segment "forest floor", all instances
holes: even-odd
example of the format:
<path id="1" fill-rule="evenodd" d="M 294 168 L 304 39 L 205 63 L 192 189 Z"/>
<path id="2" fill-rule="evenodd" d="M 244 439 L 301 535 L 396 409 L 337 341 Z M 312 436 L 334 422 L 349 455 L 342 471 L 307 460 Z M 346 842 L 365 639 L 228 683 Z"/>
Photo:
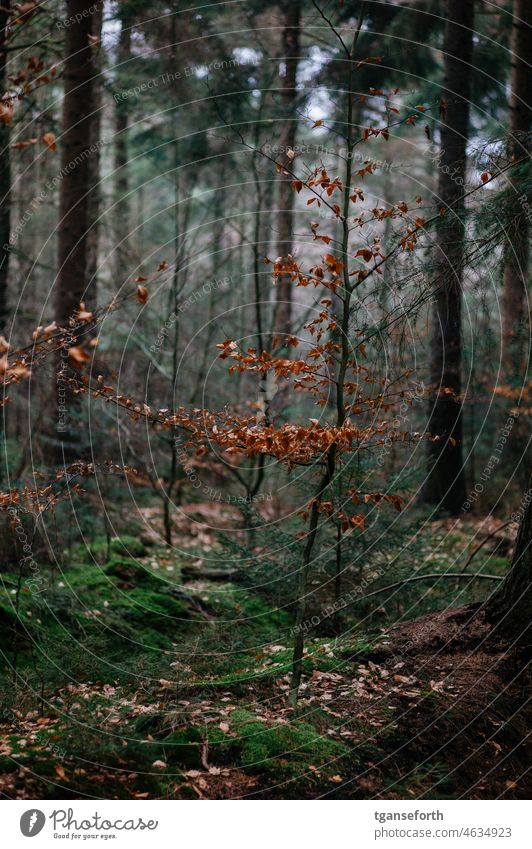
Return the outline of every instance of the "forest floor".
<path id="1" fill-rule="evenodd" d="M 527 683 L 521 659 L 507 655 L 483 619 L 477 604 L 468 604 L 362 634 L 353 629 L 347 638 L 308 638 L 300 700 L 296 708 L 287 707 L 291 644 L 278 638 L 291 624 L 286 611 L 272 611 L 260 597 L 237 590 L 234 584 L 192 575 L 182 584 L 179 566 L 163 547 L 145 547 L 133 539 L 116 543 L 112 559 L 96 570 L 81 563 L 52 578 L 48 596 L 24 597 L 21 614 L 29 624 L 15 626 L 9 600 L 0 606 L 0 628 L 4 646 L 18 627 L 18 679 L 1 682 L 8 692 L 0 729 L 0 794 L 8 798 L 413 798 L 524 798 L 530 790 L 526 774 Z M 193 542 L 208 551 L 214 543 L 208 531 L 198 531 L 196 521 Z M 13 596 L 14 578 L 3 575 L 6 591 Z M 181 542 L 188 532 L 183 519 Z"/>

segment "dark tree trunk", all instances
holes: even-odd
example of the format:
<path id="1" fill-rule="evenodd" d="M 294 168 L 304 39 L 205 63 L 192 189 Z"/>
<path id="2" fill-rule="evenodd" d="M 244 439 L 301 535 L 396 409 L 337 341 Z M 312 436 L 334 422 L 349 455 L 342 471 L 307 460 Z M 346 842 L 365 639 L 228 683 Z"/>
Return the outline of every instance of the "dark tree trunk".
<path id="1" fill-rule="evenodd" d="M 528 320 L 525 310 L 528 274 L 530 226 L 524 201 L 531 203 L 528 195 L 523 196 L 522 186 L 529 183 L 521 178 L 524 170 L 530 168 L 527 162 L 514 177 L 514 189 L 510 209 L 510 221 L 504 255 L 504 277 L 502 301 L 502 339 L 504 371 L 507 382 L 514 383 L 523 373 L 523 356 Z M 532 111 L 532 74 L 530 66 L 532 54 L 532 0 L 515 0 L 511 42 L 511 92 L 509 104 L 509 125 L 508 154 L 510 159 L 520 159 L 530 151 L 530 135 Z"/>
<path id="2" fill-rule="evenodd" d="M 466 150 L 469 126 L 469 104 L 473 39 L 474 3 L 462 0 L 447 0 L 445 5 L 444 60 L 444 82 L 441 107 L 441 147 L 438 183 L 438 207 L 444 211 L 437 228 L 430 362 L 430 378 L 434 393 L 430 401 L 428 430 L 440 440 L 428 444 L 428 470 L 423 493 L 425 501 L 439 506 L 451 514 L 459 513 L 465 499 L 465 486 L 463 469 L 461 393 L 461 319 L 464 252 L 464 225 L 465 203 L 460 198 L 464 193 L 466 166 Z M 450 387 L 452 394 L 438 391 Z"/>
<path id="3" fill-rule="evenodd" d="M 281 79 L 281 129 L 279 137 L 279 155 L 275 158 L 284 167 L 292 169 L 292 161 L 287 152 L 294 149 L 297 125 L 297 114 L 296 109 L 297 101 L 296 80 L 300 49 L 300 26 L 301 8 L 299 0 L 293 0 L 284 5 L 284 26 L 282 36 L 282 59 L 284 66 L 284 73 Z M 277 250 L 278 256 L 285 257 L 292 252 L 294 191 L 291 186 L 292 177 L 280 172 L 278 179 Z M 291 333 L 292 301 L 292 284 L 289 278 L 284 276 L 279 278 L 277 285 L 277 293 L 273 328 L 275 333 L 286 334 Z"/>
<path id="4" fill-rule="evenodd" d="M 127 133 L 129 120 L 129 107 L 127 98 L 122 99 L 118 97 L 115 102 L 114 170 L 115 218 L 115 244 L 114 263 L 117 282 L 127 275 L 129 221 L 128 180 L 127 166 L 128 158 Z M 118 77 L 119 81 L 126 68 L 125 64 L 131 55 L 131 25 L 129 20 L 122 18 L 118 49 Z"/>
<path id="5" fill-rule="evenodd" d="M 93 48 L 93 65 L 96 76 L 93 94 L 93 113 L 90 126 L 90 142 L 91 154 L 89 158 L 89 187 L 88 210 L 87 257 L 87 293 L 85 297 L 86 306 L 92 309 L 96 306 L 97 294 L 97 283 L 99 240 L 100 225 L 99 221 L 101 202 L 100 171 L 101 121 L 102 114 L 101 91 L 101 49 L 100 44 L 102 29 L 104 2 L 94 4 L 95 11 L 92 20 L 92 36 L 99 41 Z"/>
<path id="6" fill-rule="evenodd" d="M 531 646 L 532 579 L 532 478 L 529 483 L 529 488 L 522 502 L 523 512 L 516 541 L 512 562 L 508 574 L 496 592 L 489 601 L 487 607 L 487 617 L 497 625 L 497 632 L 502 633 L 515 644 L 525 647 Z"/>
<path id="7" fill-rule="evenodd" d="M 88 15 L 86 0 L 66 0 L 66 16 L 77 21 L 65 29 L 64 95 L 62 112 L 61 155 L 60 216 L 58 231 L 58 275 L 55 294 L 55 315 L 57 323 L 66 327 L 81 303 L 95 304 L 94 281 L 89 282 L 90 248 L 89 232 L 94 206 L 90 193 L 95 172 L 94 157 L 94 122 L 96 113 L 95 78 L 97 72 L 96 51 L 98 47 L 90 43 L 97 29 L 97 5 L 93 4 Z M 90 448 L 83 444 L 83 429 L 79 422 L 81 411 L 78 397 L 69 391 L 69 378 L 73 372 L 63 354 L 59 359 L 54 389 L 56 412 L 56 421 L 52 430 L 53 450 L 56 462 L 67 464 L 86 455 Z"/>
<path id="8" fill-rule="evenodd" d="M 87 231 L 89 223 L 89 191 L 92 168 L 90 162 L 90 150 L 94 109 L 94 78 L 95 72 L 94 51 L 89 38 L 95 31 L 94 11 L 87 16 L 85 0 L 66 0 L 66 15 L 72 19 L 80 20 L 65 29 L 64 93 L 61 142 L 61 172 L 63 176 L 60 189 L 60 218 L 58 234 L 58 255 L 59 267 L 55 301 L 55 310 L 58 323 L 65 324 L 87 296 Z"/>
<path id="9" fill-rule="evenodd" d="M 0 332 L 5 333 L 8 311 L 8 278 L 10 250 L 9 246 L 10 232 L 10 202 L 11 180 L 10 155 L 10 129 L 8 123 L 0 122 Z M 7 58 L 6 43 L 8 36 L 8 27 L 10 0 L 0 6 L 0 95 L 6 90 L 6 72 Z"/>

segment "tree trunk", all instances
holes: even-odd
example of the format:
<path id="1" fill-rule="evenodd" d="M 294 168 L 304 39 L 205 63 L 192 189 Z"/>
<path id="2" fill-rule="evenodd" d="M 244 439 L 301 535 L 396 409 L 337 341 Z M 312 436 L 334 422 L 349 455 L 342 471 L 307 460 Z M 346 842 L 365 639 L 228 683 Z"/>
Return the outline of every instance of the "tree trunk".
<path id="1" fill-rule="evenodd" d="M 522 195 L 522 186 L 529 184 L 517 175 L 510 208 L 510 220 L 504 254 L 504 275 L 502 301 L 502 331 L 503 365 L 506 381 L 512 385 L 523 373 L 523 352 L 529 318 L 525 313 L 528 274 L 530 229 L 526 204 L 531 202 L 527 194 Z M 530 135 L 532 110 L 532 76 L 530 65 L 532 54 L 532 0 L 515 0 L 511 42 L 511 91 L 509 103 L 509 134 L 507 150 L 509 159 L 521 159 L 530 149 Z M 528 166 L 527 162 L 519 172 L 519 176 Z"/>
<path id="2" fill-rule="evenodd" d="M 532 478 L 528 490 L 522 501 L 523 512 L 515 545 L 511 566 L 505 579 L 489 601 L 487 607 L 487 618 L 497 625 L 497 631 L 502 633 L 514 643 L 524 647 L 530 647 L 532 643 L 531 636 L 532 586 Z"/>
<path id="3" fill-rule="evenodd" d="M 56 320 L 61 324 L 67 323 L 87 294 L 87 232 L 89 221 L 89 194 L 91 171 L 90 159 L 91 129 L 94 111 L 94 80 L 95 68 L 93 48 L 89 38 L 95 31 L 93 6 L 87 15 L 86 0 L 66 0 L 66 16 L 79 21 L 65 29 L 64 91 L 61 142 L 61 172 L 63 176 L 60 191 L 60 218 L 58 234 L 58 253 L 59 267 L 55 301 Z"/>
<path id="4" fill-rule="evenodd" d="M 118 97 L 115 102 L 114 171 L 115 217 L 115 251 L 114 258 L 115 274 L 118 282 L 127 276 L 129 222 L 128 179 L 127 166 L 128 158 L 127 135 L 129 120 L 129 106 L 127 98 L 122 99 Z M 118 79 L 121 79 L 124 68 L 131 54 L 131 25 L 128 19 L 122 18 L 118 49 Z"/>
<path id="5" fill-rule="evenodd" d="M 281 80 L 281 131 L 279 137 L 279 155 L 275 158 L 284 167 L 292 169 L 292 161 L 287 152 L 294 149 L 297 125 L 296 105 L 297 101 L 296 80 L 300 49 L 300 26 L 301 8 L 299 0 L 293 0 L 284 6 L 284 26 L 282 36 L 282 43 L 284 71 Z M 294 191 L 291 186 L 292 177 L 281 172 L 278 177 L 277 252 L 279 256 L 285 257 L 292 252 Z M 287 334 L 291 333 L 292 301 L 292 283 L 287 275 L 279 278 L 277 285 L 277 293 L 273 327 L 274 333 Z"/>
<path id="6" fill-rule="evenodd" d="M 87 12 L 85 0 L 66 0 L 66 17 L 77 21 L 65 29 L 64 95 L 62 112 L 61 155 L 60 216 L 58 231 L 58 273 L 55 295 L 55 318 L 59 325 L 66 326 L 75 314 L 81 302 L 94 303 L 96 298 L 89 286 L 89 241 L 88 236 L 93 208 L 90 197 L 91 181 L 94 176 L 91 147 L 94 137 L 93 124 L 96 111 L 94 81 L 97 70 L 95 59 L 95 48 L 90 39 L 97 29 L 95 5 Z M 63 352 L 60 357 L 54 386 L 56 421 L 52 430 L 53 450 L 56 462 L 68 464 L 83 456 L 90 449 L 84 443 L 84 430 L 79 424 L 80 411 L 79 398 L 68 391 L 72 370 Z"/>
<path id="7" fill-rule="evenodd" d="M 99 239 L 100 225 L 99 221 L 101 201 L 100 172 L 101 121 L 102 116 L 101 87 L 101 48 L 100 43 L 102 32 L 103 13 L 104 3 L 94 4 L 95 13 L 92 17 L 92 36 L 99 41 L 93 48 L 93 67 L 97 76 L 93 94 L 93 112 L 90 128 L 90 142 L 91 154 L 89 158 L 89 187 L 88 210 L 87 257 L 87 293 L 85 299 L 86 306 L 92 309 L 96 306 Z"/>
<path id="8" fill-rule="evenodd" d="M 453 515 L 459 513 L 465 500 L 465 486 L 463 469 L 461 393 L 461 321 L 464 250 L 464 226 L 465 204 L 461 198 L 464 193 L 466 169 L 466 150 L 469 126 L 469 100 L 471 84 L 471 65 L 473 41 L 474 3 L 462 0 L 447 0 L 445 7 L 444 56 L 444 83 L 441 105 L 441 146 L 438 183 L 438 207 L 444 211 L 437 226 L 433 308 L 431 333 L 430 378 L 434 393 L 430 401 L 428 431 L 440 440 L 428 444 L 428 469 L 423 495 L 426 502 L 437 505 Z M 440 391 L 450 387 L 452 394 Z"/>
<path id="9" fill-rule="evenodd" d="M 8 124 L 0 121 L 0 332 L 5 334 L 8 311 L 7 307 L 8 295 L 7 291 L 9 266 L 10 211 L 11 172 L 10 163 L 10 129 Z M 0 6 L 0 97 L 6 89 L 6 75 L 7 55 L 6 44 L 8 33 L 7 27 L 9 16 L 10 0 Z"/>

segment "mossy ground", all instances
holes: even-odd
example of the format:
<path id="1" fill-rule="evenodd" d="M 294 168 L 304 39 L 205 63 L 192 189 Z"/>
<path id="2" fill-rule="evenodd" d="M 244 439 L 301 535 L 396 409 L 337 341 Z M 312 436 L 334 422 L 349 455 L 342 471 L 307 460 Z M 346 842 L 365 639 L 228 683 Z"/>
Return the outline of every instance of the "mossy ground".
<path id="1" fill-rule="evenodd" d="M 95 540 L 88 549 L 75 549 L 75 560 L 62 570 L 42 566 L 42 580 L 36 590 L 9 571 L 3 574 L 3 591 L 0 595 L 0 633 L 6 665 L 2 683 L 7 694 L 1 719 L 4 741 L 0 748 L 0 789 L 8 796 L 25 798 L 97 796 L 103 798 L 232 798 L 240 796 L 265 798 L 352 797 L 452 794 L 444 763 L 409 757 L 406 777 L 392 753 L 403 746 L 396 712 L 410 702 L 436 703 L 442 696 L 427 674 L 403 674 L 404 659 L 397 657 L 399 681 L 390 686 L 394 665 L 374 663 L 376 635 L 384 640 L 383 627 L 369 636 L 356 626 L 356 612 L 348 622 L 348 638 L 307 637 L 301 698 L 296 710 L 286 705 L 290 665 L 292 612 L 276 608 L 258 592 L 237 583 L 193 579 L 182 583 L 183 561 L 154 546 L 148 550 L 133 537 L 116 540 Z M 443 542 L 431 569 L 448 570 L 463 539 L 457 535 Z M 506 567 L 491 556 L 489 570 Z"/>

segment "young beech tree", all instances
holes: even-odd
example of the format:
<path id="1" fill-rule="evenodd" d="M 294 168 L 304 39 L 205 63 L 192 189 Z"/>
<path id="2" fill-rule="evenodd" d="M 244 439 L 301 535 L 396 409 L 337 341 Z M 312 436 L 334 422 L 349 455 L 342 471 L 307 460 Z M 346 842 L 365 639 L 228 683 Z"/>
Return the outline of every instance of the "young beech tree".
<path id="1" fill-rule="evenodd" d="M 220 344 L 222 358 L 231 358 L 234 362 L 229 371 L 254 371 L 262 376 L 272 370 L 278 378 L 293 378 L 295 389 L 310 393 L 319 407 L 325 408 L 331 393 L 335 399 L 333 422 L 310 419 L 310 425 L 296 424 L 254 426 L 244 423 L 238 428 L 231 426 L 225 433 L 224 446 L 230 452 L 266 453 L 284 461 L 289 468 L 301 464 L 312 467 L 317 474 L 314 492 L 304 516 L 308 521 L 300 573 L 290 696 L 291 703 L 296 703 L 301 679 L 304 637 L 310 574 L 318 534 L 323 522 L 334 521 L 345 534 L 364 527 L 364 514 L 346 509 L 344 504 L 335 502 L 332 484 L 356 452 L 371 449 L 383 444 L 385 439 L 406 441 L 420 436 L 394 430 L 393 416 L 377 420 L 376 414 L 390 412 L 396 397 L 405 393 L 391 391 L 392 378 L 372 376 L 368 367 L 360 362 L 364 355 L 364 341 L 351 330 L 359 303 L 356 292 L 371 278 L 380 275 L 386 259 L 381 250 L 380 238 L 374 234 L 373 222 L 397 219 L 407 222 L 397 250 L 412 251 L 425 221 L 409 211 L 408 205 L 403 201 L 387 208 L 373 208 L 371 226 L 366 225 L 363 213 L 354 214 L 353 207 L 364 202 L 364 192 L 352 183 L 355 176 L 361 180 L 374 172 L 378 165 L 369 159 L 353 174 L 354 148 L 372 137 L 387 141 L 390 131 L 388 122 L 382 128 L 369 127 L 356 137 L 353 123 L 355 53 L 362 22 L 362 16 L 349 44 L 334 30 L 344 55 L 347 69 L 347 113 L 345 123 L 346 152 L 342 177 L 331 177 L 323 164 L 306 176 L 299 178 L 285 160 L 277 165 L 286 177 L 292 177 L 291 186 L 296 193 L 309 193 L 307 205 L 327 209 L 339 227 L 340 239 L 319 231 L 319 223 L 311 222 L 312 240 L 324 243 L 328 248 L 321 262 L 306 270 L 291 256 L 279 258 L 274 264 L 274 277 L 293 285 L 323 290 L 318 315 L 304 326 L 312 340 L 303 356 L 294 360 L 275 358 L 274 351 L 258 353 L 253 347 L 242 353 L 232 339 Z M 349 505 L 390 501 L 397 507 L 401 504 L 398 495 L 375 492 L 359 492 L 356 487 L 348 492 Z M 384 115 L 387 120 L 399 111 L 381 91 L 385 106 Z M 301 341 L 295 336 L 288 335 L 279 341 L 284 345 L 298 347 Z M 414 125 L 417 115 L 405 115 L 404 121 Z M 365 425 L 364 418 L 369 411 L 373 414 L 372 421 Z M 333 303 L 339 304 L 338 314 L 333 311 Z M 367 394 L 370 384 L 379 386 Z"/>

